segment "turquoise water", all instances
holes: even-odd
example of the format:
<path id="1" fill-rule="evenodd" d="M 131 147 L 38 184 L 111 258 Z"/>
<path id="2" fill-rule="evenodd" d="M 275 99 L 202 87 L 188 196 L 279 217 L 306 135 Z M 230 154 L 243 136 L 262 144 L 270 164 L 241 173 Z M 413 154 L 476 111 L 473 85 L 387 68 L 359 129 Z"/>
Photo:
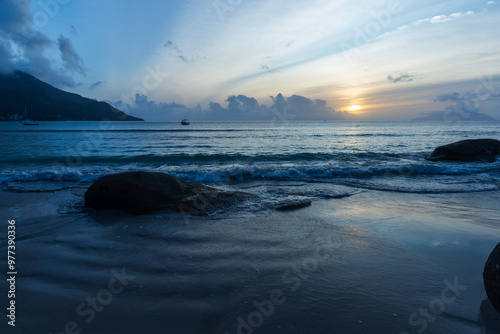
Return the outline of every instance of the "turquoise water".
<path id="1" fill-rule="evenodd" d="M 498 333 L 497 314 L 486 299 L 481 275 L 485 259 L 499 240 L 498 215 L 500 176 L 500 162 L 486 163 L 431 162 L 424 159 L 435 147 L 462 139 L 483 138 L 500 139 L 500 123 L 350 122 L 300 122 L 192 123 L 187 128 L 175 123 L 44 123 L 30 128 L 14 122 L 0 123 L 0 190 L 0 215 L 4 221 L 16 219 L 18 276 L 16 298 L 19 312 L 16 330 L 21 333 L 61 333 L 71 321 L 84 333 L 217 333 L 222 334 L 257 333 L 267 334 L 286 333 Z M 250 200 L 204 218 L 162 212 L 136 217 L 115 211 L 84 210 L 84 193 L 90 183 L 102 175 L 131 170 L 163 171 L 226 189 L 238 189 L 258 195 Z M 456 280 L 464 290 L 430 321 L 416 311 L 438 304 L 448 281 Z M 281 213 L 272 209 L 278 200 L 297 197 L 311 199 L 311 207 Z M 109 300 L 102 293 L 114 277 L 113 271 L 128 273 L 131 283 Z M 101 297 L 103 310 L 92 313 L 87 300 Z M 2 300 L 8 290 L 6 281 L 0 284 Z M 7 242 L 0 242 L 0 252 L 7 253 Z"/>
<path id="2" fill-rule="evenodd" d="M 188 127 L 177 123 L 114 122 L 43 122 L 38 126 L 28 127 L 16 122 L 0 122 L 0 182 L 4 188 L 12 185 L 21 186 L 27 182 L 81 183 L 86 184 L 106 174 L 132 170 L 148 170 L 163 171 L 189 180 L 214 184 L 253 181 L 290 181 L 335 183 L 362 188 L 392 191 L 434 193 L 497 190 L 500 183 L 500 161 L 492 164 L 470 163 L 430 162 L 424 159 L 438 146 L 464 139 L 483 138 L 500 139 L 500 122 L 285 122 L 193 122 Z"/>

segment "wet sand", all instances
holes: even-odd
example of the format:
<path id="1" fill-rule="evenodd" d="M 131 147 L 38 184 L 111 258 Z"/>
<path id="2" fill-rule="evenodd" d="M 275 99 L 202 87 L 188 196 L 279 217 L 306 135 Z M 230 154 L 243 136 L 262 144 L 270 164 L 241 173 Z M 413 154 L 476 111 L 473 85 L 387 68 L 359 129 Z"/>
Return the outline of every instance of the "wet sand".
<path id="1" fill-rule="evenodd" d="M 142 216 L 132 216 L 119 212 L 80 212 L 82 189 L 50 193 L 0 193 L 0 215 L 3 227 L 0 251 L 6 253 L 6 220 L 16 219 L 18 275 L 16 285 L 17 320 L 15 330 L 6 324 L 5 307 L 1 308 L 2 323 L 0 327 L 2 333 L 320 333 L 499 333 L 500 316 L 487 301 L 482 282 L 482 270 L 487 257 L 500 239 L 499 192 L 430 195 L 364 191 L 343 199 L 316 200 L 309 208 L 287 212 L 266 212 L 251 215 L 238 213 L 195 218 L 166 213 Z M 0 286 L 2 304 L 7 305 L 7 283 L 3 280 Z"/>

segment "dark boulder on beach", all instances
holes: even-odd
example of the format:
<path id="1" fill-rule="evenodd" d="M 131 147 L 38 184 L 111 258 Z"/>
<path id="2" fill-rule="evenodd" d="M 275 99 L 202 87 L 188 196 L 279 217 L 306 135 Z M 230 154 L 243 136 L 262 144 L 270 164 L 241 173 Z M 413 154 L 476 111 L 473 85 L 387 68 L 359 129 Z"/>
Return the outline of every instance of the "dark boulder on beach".
<path id="1" fill-rule="evenodd" d="M 428 160 L 435 161 L 441 161 L 446 160 L 468 162 L 480 161 L 481 162 L 493 162 L 496 160 L 496 156 L 500 155 L 500 141 L 492 139 L 476 139 L 474 140 L 465 140 L 442 146 L 435 149 L 431 155 L 427 157 Z"/>
<path id="2" fill-rule="evenodd" d="M 145 214 L 164 210 L 186 212 L 192 215 L 206 215 L 226 208 L 250 197 L 247 193 L 224 191 L 192 182 L 186 181 L 165 173 L 151 172 L 127 172 L 102 177 L 89 187 L 85 194 L 85 206 L 98 210 L 111 209 L 118 209 L 136 215 Z"/>
<path id="3" fill-rule="evenodd" d="M 485 289 L 488 297 L 491 303 L 495 308 L 496 310 L 500 312 L 500 242 L 491 253 L 485 265 L 483 273 L 483 277 Z"/>

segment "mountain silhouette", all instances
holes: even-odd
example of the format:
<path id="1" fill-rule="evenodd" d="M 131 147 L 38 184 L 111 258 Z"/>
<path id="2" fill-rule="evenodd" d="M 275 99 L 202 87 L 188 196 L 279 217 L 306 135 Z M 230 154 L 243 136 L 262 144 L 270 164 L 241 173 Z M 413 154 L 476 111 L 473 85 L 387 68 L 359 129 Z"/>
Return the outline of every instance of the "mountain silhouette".
<path id="1" fill-rule="evenodd" d="M 130 116 L 106 103 L 83 97 L 77 94 L 66 92 L 56 88 L 38 79 L 27 73 L 20 71 L 14 71 L 13 73 L 7 74 L 0 74 L 0 115 L 1 119 L 10 119 L 14 115 L 23 115 L 26 107 L 29 118 L 35 121 L 100 121 L 104 120 L 115 121 L 143 121 L 143 119 Z"/>

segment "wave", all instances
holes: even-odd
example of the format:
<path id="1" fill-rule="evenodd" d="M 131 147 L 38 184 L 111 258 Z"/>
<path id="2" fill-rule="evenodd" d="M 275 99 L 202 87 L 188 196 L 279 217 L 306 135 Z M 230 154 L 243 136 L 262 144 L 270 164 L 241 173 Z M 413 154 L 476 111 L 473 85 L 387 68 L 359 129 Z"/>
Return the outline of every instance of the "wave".
<path id="1" fill-rule="evenodd" d="M 160 164 L 174 165 L 212 164 L 239 163 L 244 164 L 248 164 L 260 162 L 304 162 L 345 161 L 358 161 L 369 160 L 381 161 L 402 159 L 411 157 L 415 154 L 378 153 L 372 152 L 342 153 L 326 153 L 316 152 L 272 154 L 258 154 L 254 155 L 237 153 L 227 154 L 214 153 L 200 154 L 187 154 L 183 153 L 175 154 L 148 154 L 136 155 L 134 150 L 131 155 L 83 156 L 75 156 L 71 154 L 55 156 L 35 156 L 31 155 L 21 156 L 13 156 L 2 159 L 2 163 L 20 163 L 24 164 L 35 163 L 43 164 L 62 163 L 72 164 L 115 163 Z M 181 149 L 187 147 L 184 145 L 170 147 L 171 150 Z M 423 157 L 423 154 L 417 153 Z"/>
<path id="2" fill-rule="evenodd" d="M 489 169 L 451 166 L 416 164 L 410 164 L 406 165 L 381 167 L 344 167 L 329 164 L 321 166 L 310 166 L 305 165 L 297 166 L 275 166 L 277 165 L 265 166 L 254 165 L 248 166 L 242 165 L 200 170 L 191 168 L 165 168 L 166 171 L 180 177 L 200 182 L 248 181 L 249 180 L 284 180 L 299 181 L 315 179 L 356 179 L 401 177 L 408 178 L 419 176 L 461 176 L 500 172 L 500 167 L 493 167 Z"/>
<path id="3" fill-rule="evenodd" d="M 396 177 L 409 178 L 424 176 L 449 176 L 458 177 L 486 175 L 496 180 L 492 175 L 500 175 L 500 167 L 497 163 L 488 167 L 477 164 L 452 165 L 436 164 L 395 164 L 388 166 L 373 167 L 341 166 L 330 163 L 319 165 L 295 165 L 253 164 L 238 164 L 214 167 L 162 166 L 158 168 L 131 166 L 109 167 L 66 167 L 62 165 L 44 168 L 28 169 L 21 171 L 10 169 L 4 169 L 0 174 L 0 183 L 11 182 L 54 181 L 77 182 L 91 182 L 104 175 L 134 170 L 159 171 L 175 175 L 182 178 L 198 182 L 217 182 L 262 180 L 283 181 L 305 181 L 317 179 L 321 180 L 330 179 L 367 179 L 392 178 Z"/>

